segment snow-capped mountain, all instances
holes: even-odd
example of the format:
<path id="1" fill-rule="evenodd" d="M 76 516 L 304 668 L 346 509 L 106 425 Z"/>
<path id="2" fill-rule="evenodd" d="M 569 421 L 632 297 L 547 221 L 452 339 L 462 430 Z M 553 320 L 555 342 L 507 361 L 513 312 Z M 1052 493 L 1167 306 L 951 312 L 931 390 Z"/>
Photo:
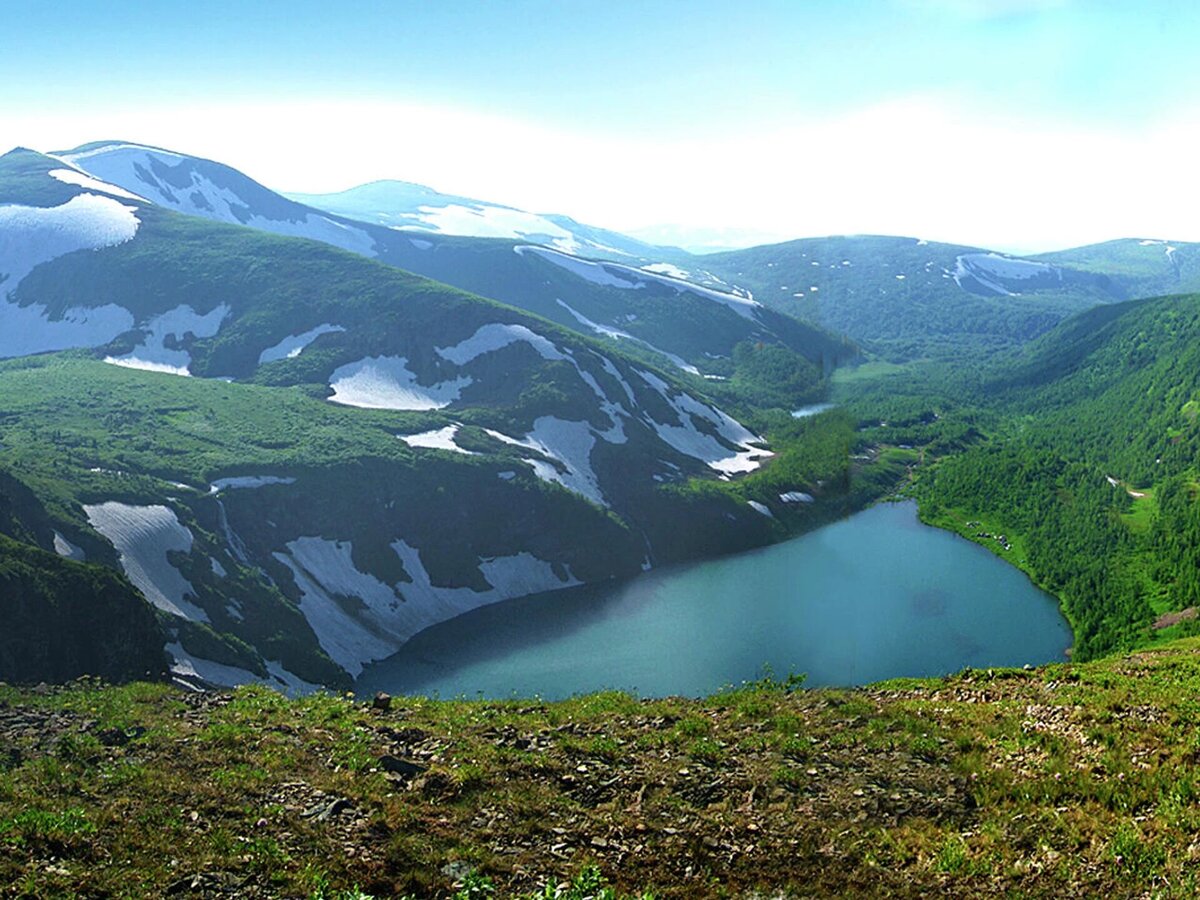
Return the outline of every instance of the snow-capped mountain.
<path id="1" fill-rule="evenodd" d="M 598 262 L 563 252 L 526 252 L 529 243 L 495 237 L 491 240 L 395 228 L 321 211 L 277 194 L 228 166 L 170 151 L 112 141 L 54 154 L 64 164 L 162 207 L 195 216 L 284 235 L 309 237 L 536 313 L 582 333 L 623 341 L 684 370 L 729 377 L 734 346 L 745 341 L 779 344 L 820 365 L 853 356 L 853 347 L 757 304 L 746 291 L 735 290 L 710 273 L 685 271 L 674 263 L 630 258 L 624 263 Z M 574 233 L 581 241 L 590 233 L 600 244 L 620 237 L 581 226 Z M 438 209 L 467 208 L 460 203 L 450 203 Z M 505 208 L 483 204 L 479 209 L 500 210 Z"/>
<path id="2" fill-rule="evenodd" d="M 343 683 L 370 662 L 391 654 L 418 630 L 484 603 L 634 574 L 657 563 L 767 542 L 781 526 L 732 494 L 689 492 L 691 479 L 723 480 L 756 470 L 772 456 L 757 435 L 677 378 L 621 351 L 631 341 L 603 344 L 540 318 L 316 241 L 265 233 L 288 221 L 318 230 L 356 227 L 291 206 L 269 209 L 225 171 L 173 167 L 154 152 L 121 146 L 48 157 L 22 150 L 0 157 L 0 357 L 29 357 L 0 370 L 0 396 L 7 397 L 5 441 L 17 440 L 37 483 L 56 485 L 53 538 L 44 549 L 117 565 L 168 623 L 177 670 L 224 682 L 261 678 L 299 690 L 312 683 Z M 691 302 L 759 330 L 763 310 L 749 298 L 675 285 L 669 277 L 572 257 L 539 246 L 501 244 L 494 251 L 537 272 L 655 304 Z M 755 503 L 788 511 L 778 494 L 797 485 L 775 485 Z M 91 351 L 90 358 L 29 356 L 72 347 Z M 366 224 L 363 235 L 399 234 Z"/>
<path id="3" fill-rule="evenodd" d="M 342 192 L 326 194 L 285 193 L 286 197 L 309 206 L 344 217 L 403 230 L 472 237 L 491 237 L 542 244 L 567 253 L 600 259 L 614 259 L 634 264 L 667 260 L 678 261 L 689 255 L 677 248 L 654 245 L 611 230 L 586 225 L 564 215 L 533 213 L 500 204 L 438 192 L 422 185 L 402 181 L 386 180 L 362 185 Z"/>

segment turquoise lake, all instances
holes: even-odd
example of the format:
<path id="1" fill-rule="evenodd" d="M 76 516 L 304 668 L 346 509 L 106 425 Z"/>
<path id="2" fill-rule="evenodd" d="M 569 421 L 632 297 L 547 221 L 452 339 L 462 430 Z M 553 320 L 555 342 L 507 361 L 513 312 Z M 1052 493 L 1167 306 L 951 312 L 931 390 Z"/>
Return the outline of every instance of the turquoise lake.
<path id="1" fill-rule="evenodd" d="M 485 607 L 420 633 L 396 655 L 366 669 L 357 684 L 358 691 L 496 698 L 539 696 L 549 700 L 614 687 L 645 696 L 702 695 L 761 676 L 768 665 L 777 677 L 805 672 L 808 686 L 854 685 L 895 677 L 945 674 L 967 667 L 1016 666 L 1063 660 L 1073 638 L 1053 599 L 985 548 L 918 521 L 914 503 L 882 504 L 782 544 L 722 559 L 659 570 L 614 586 L 560 592 Z"/>

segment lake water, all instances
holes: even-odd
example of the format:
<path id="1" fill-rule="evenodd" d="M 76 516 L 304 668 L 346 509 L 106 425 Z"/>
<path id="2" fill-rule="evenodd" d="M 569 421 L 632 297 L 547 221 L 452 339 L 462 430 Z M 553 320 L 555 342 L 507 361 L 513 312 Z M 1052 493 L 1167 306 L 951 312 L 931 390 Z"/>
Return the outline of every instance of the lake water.
<path id="1" fill-rule="evenodd" d="M 1013 666 L 1063 660 L 1073 638 L 1053 599 L 982 546 L 918 522 L 914 503 L 883 504 L 782 544 L 717 560 L 656 571 L 616 586 L 581 589 L 507 602 L 474 611 L 419 634 L 400 653 L 367 669 L 358 681 L 359 691 L 485 697 L 540 696 L 548 700 L 607 688 L 625 689 L 644 696 L 701 695 L 763 675 L 764 663 L 780 678 L 791 672 L 806 673 L 808 686 L 861 684 L 892 677 L 936 675 L 972 667 Z"/>

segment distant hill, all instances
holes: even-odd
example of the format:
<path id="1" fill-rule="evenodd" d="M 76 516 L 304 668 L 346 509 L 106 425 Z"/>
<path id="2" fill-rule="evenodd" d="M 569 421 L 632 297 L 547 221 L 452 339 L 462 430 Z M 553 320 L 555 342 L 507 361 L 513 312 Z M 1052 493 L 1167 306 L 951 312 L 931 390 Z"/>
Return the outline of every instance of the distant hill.
<path id="1" fill-rule="evenodd" d="M 287 193 L 283 195 L 302 204 L 347 218 L 403 230 L 472 237 L 495 237 L 541 244 L 575 255 L 633 263 L 661 261 L 677 261 L 690 255 L 678 248 L 656 245 L 610 230 L 582 224 L 568 216 L 552 214 L 537 214 L 481 200 L 440 193 L 428 187 L 404 181 L 384 180 L 355 187 L 342 192 L 323 194 Z"/>
<path id="2" fill-rule="evenodd" d="M 728 283 L 751 290 L 755 298 L 767 306 L 850 338 L 889 358 L 898 360 L 920 358 L 964 358 L 1020 346 L 1072 313 L 1102 303 L 1115 302 L 1156 290 L 1148 279 L 1129 279 L 1098 257 L 1088 266 L 1069 254 L 1024 259 L 973 247 L 886 236 L 848 236 L 806 239 L 701 257 L 704 267 Z"/>

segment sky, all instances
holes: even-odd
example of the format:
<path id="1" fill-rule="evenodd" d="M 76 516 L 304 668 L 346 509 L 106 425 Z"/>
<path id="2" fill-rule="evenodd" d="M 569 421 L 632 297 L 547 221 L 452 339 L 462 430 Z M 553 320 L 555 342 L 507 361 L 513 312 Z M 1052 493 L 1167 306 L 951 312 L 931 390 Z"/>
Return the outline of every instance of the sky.
<path id="1" fill-rule="evenodd" d="M 882 232 L 1028 253 L 1127 236 L 1200 240 L 1200 186 L 1193 158 L 1200 147 L 1200 5 L 1188 0 L 738 0 L 437 0 L 433 2 L 158 0 L 152 4 L 106 0 L 4 1 L 0 16 L 0 152 L 19 145 L 48 152 L 106 138 L 141 142 L 222 161 L 281 191 L 328 192 L 387 177 L 652 237 L 683 236 L 693 245 L 740 245 L 828 234 Z"/>

